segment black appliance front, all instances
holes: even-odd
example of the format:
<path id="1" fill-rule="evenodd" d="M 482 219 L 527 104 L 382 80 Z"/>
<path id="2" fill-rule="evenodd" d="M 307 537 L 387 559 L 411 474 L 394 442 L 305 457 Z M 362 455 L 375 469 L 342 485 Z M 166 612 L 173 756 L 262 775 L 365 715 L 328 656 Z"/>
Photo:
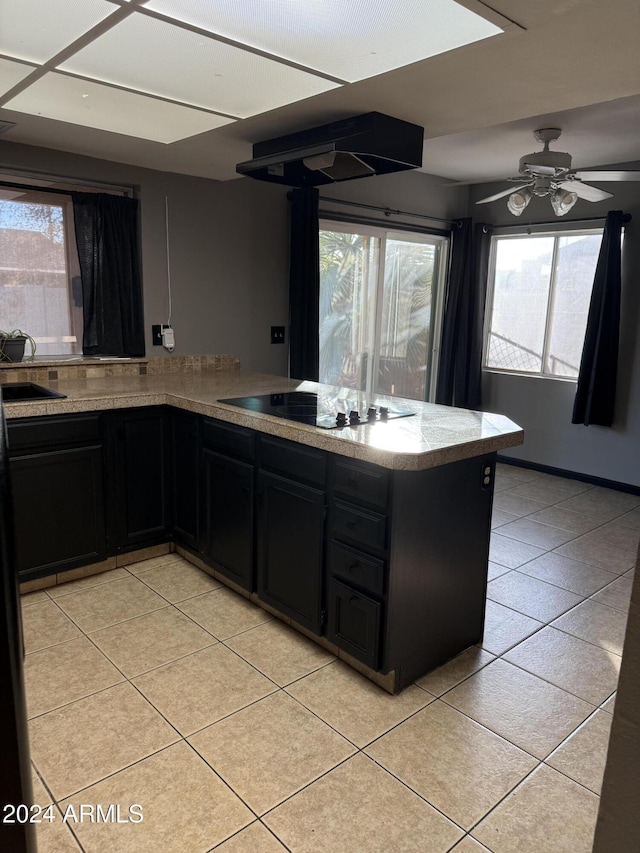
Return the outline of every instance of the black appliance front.
<path id="1" fill-rule="evenodd" d="M 292 421 L 304 423 L 324 429 L 338 429 L 353 428 L 365 424 L 371 424 L 414 415 L 410 410 L 390 407 L 387 402 L 381 403 L 374 400 L 369 404 L 364 404 L 348 394 L 324 394 L 302 391 L 292 391 L 271 394 L 222 399 L 218 402 Z"/>

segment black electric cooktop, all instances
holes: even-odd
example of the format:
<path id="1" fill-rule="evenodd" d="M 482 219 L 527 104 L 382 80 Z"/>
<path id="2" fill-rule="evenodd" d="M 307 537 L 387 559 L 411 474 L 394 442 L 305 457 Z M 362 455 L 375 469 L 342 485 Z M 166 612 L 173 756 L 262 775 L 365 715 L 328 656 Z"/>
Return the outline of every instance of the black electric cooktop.
<path id="1" fill-rule="evenodd" d="M 231 405 L 280 418 L 309 424 L 324 429 L 335 429 L 354 428 L 362 424 L 372 424 L 397 418 L 413 416 L 415 413 L 409 410 L 392 408 L 385 403 L 362 404 L 347 395 L 342 396 L 300 391 L 223 399 L 219 400 L 220 403 Z"/>

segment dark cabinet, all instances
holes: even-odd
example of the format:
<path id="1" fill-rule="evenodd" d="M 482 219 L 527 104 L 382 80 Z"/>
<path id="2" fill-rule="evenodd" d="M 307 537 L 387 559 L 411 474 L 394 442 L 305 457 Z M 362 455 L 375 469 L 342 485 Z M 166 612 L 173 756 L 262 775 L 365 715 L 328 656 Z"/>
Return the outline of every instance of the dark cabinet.
<path id="1" fill-rule="evenodd" d="M 260 598 L 315 633 L 320 634 L 322 620 L 321 613 L 322 567 L 325 507 L 324 490 L 296 482 L 275 474 L 260 471 L 258 483 L 259 506 L 258 529 L 258 593 Z"/>
<path id="2" fill-rule="evenodd" d="M 329 640 L 375 670 L 378 666 L 380 639 L 380 625 L 381 603 L 332 578 L 329 582 L 327 591 L 328 613 L 327 635 Z"/>
<path id="3" fill-rule="evenodd" d="M 202 498 L 203 508 L 202 531 L 202 554 L 206 561 L 223 574 L 250 592 L 255 588 L 254 573 L 254 523 L 255 435 L 251 430 L 204 417 L 202 429 Z"/>
<path id="4" fill-rule="evenodd" d="M 120 411 L 113 414 L 109 419 L 111 426 L 111 451 L 113 458 L 111 489 L 111 505 L 114 511 L 112 534 L 115 539 L 116 552 L 127 551 L 168 540 L 171 536 L 170 498 L 170 450 L 168 417 L 164 407 L 147 407 Z"/>
<path id="5" fill-rule="evenodd" d="M 495 453 L 416 471 L 393 470 L 192 413 L 158 406 L 106 412 L 16 419 L 8 423 L 17 560 L 22 581 L 100 561 L 115 554 L 175 540 L 225 576 L 294 623 L 317 635 L 324 635 L 354 663 L 356 659 L 381 675 L 388 690 L 397 691 L 479 640 L 483 632 Z"/>
<path id="6" fill-rule="evenodd" d="M 105 495 L 103 469 L 103 426 L 100 414 L 11 420 L 8 425 L 15 539 L 16 566 L 22 581 L 38 578 L 52 573 L 103 560 L 108 553 L 105 526 Z"/>
<path id="7" fill-rule="evenodd" d="M 253 590 L 253 535 L 254 465 L 205 449 L 203 453 L 204 483 L 204 501 L 206 509 L 205 539 L 203 543 L 203 554 L 224 574 L 248 590 Z"/>
<path id="8" fill-rule="evenodd" d="M 330 462 L 330 514 L 329 535 L 331 539 L 327 564 L 327 635 L 332 642 L 373 669 L 377 669 L 380 662 L 382 614 L 386 604 L 389 522 L 387 513 L 390 473 L 384 469 L 359 461 L 332 456 Z"/>
<path id="9" fill-rule="evenodd" d="M 326 457 L 325 452 L 281 439 L 261 436 L 259 446 L 257 561 L 257 587 L 260 598 L 314 633 L 320 634 L 323 626 L 323 588 L 324 532 L 326 511 L 325 500 L 325 479 Z"/>
<path id="10" fill-rule="evenodd" d="M 200 427 L 200 416 L 184 410 L 172 410 L 171 415 L 171 451 L 172 477 L 171 500 L 174 537 L 179 544 L 197 551 L 199 547 L 199 525 L 200 503 L 199 477 L 201 468 Z"/>

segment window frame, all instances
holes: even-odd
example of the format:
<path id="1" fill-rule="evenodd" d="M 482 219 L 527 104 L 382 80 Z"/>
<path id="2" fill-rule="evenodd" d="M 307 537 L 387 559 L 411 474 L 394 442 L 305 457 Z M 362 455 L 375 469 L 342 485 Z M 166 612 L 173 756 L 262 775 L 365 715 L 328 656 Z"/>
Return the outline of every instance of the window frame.
<path id="1" fill-rule="evenodd" d="M 385 257 L 387 240 L 404 235 L 416 237 L 416 242 L 436 242 L 440 244 L 437 250 L 439 253 L 437 282 L 433 288 L 431 310 L 431 331 L 427 355 L 425 391 L 425 401 L 435 400 L 442 333 L 446 288 L 450 262 L 451 240 L 450 232 L 437 229 L 415 228 L 399 223 L 387 224 L 335 216 L 329 211 L 320 211 L 318 231 L 336 231 L 344 233 L 355 233 L 380 239 L 375 290 L 376 304 L 373 333 L 375 342 L 379 345 L 383 318 L 383 298 L 385 269 L 384 264 L 379 261 Z M 373 389 L 379 365 L 380 354 L 376 346 L 373 358 L 368 361 L 366 387 Z M 377 393 L 371 390 L 371 394 Z"/>
<path id="2" fill-rule="evenodd" d="M 73 279 L 80 276 L 80 268 L 76 248 L 72 193 L 77 192 L 84 193 L 109 194 L 128 197 L 135 197 L 134 187 L 121 185 L 100 183 L 90 180 L 77 179 L 41 173 L 23 172 L 8 168 L 0 168 L 0 189 L 18 190 L 27 197 L 31 194 L 43 197 L 39 200 L 26 198 L 7 199 L 13 201 L 35 204 L 39 203 L 47 204 L 50 196 L 52 206 L 61 206 L 63 211 L 64 247 L 67 282 L 67 299 L 71 334 L 75 334 L 76 341 L 41 342 L 38 335 L 34 335 L 38 347 L 36 358 L 40 360 L 83 357 L 83 325 L 82 304 L 78 310 L 79 316 L 75 315 L 73 285 Z M 48 346 L 55 342 L 60 348 L 71 345 L 71 352 L 42 353 L 41 346 Z M 25 322 L 19 326 L 29 333 Z"/>
<path id="3" fill-rule="evenodd" d="M 495 229 L 492 235 L 490 248 L 483 334 L 482 371 L 502 375 L 517 376 L 563 382 L 577 383 L 578 377 L 574 377 L 546 372 L 544 368 L 547 360 L 550 342 L 550 320 L 553 314 L 554 296 L 557 277 L 557 265 L 558 245 L 560 238 L 568 236 L 587 236 L 596 234 L 602 236 L 605 226 L 576 228 L 576 222 L 568 223 L 550 228 L 548 224 L 537 226 L 528 226 L 525 233 L 515 227 Z M 541 370 L 537 372 L 488 365 L 489 346 L 495 289 L 497 248 L 499 240 L 512 239 L 522 239 L 523 237 L 542 238 L 553 238 L 554 242 L 552 251 L 551 268 L 541 360 Z"/>

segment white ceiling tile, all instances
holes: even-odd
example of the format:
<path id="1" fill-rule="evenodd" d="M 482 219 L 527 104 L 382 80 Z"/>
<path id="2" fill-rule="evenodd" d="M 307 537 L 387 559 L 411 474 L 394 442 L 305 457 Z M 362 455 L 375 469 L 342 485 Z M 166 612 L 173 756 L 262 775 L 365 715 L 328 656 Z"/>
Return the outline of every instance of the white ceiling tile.
<path id="1" fill-rule="evenodd" d="M 228 124 L 231 120 L 214 114 L 88 81 L 61 74 L 50 72 L 23 91 L 5 105 L 8 109 L 139 138 L 165 143 L 171 143 Z"/>
<path id="2" fill-rule="evenodd" d="M 0 96 L 7 92 L 20 82 L 34 70 L 34 66 L 27 65 L 6 59 L 0 58 Z"/>
<path id="3" fill-rule="evenodd" d="M 338 85 L 322 78 L 147 16 L 135 14 L 120 23 L 63 63 L 60 68 L 85 76 L 243 118 L 309 97 L 334 88 Z"/>
<path id="4" fill-rule="evenodd" d="M 78 38 L 86 31 L 117 11 L 117 6 L 103 0 L 0 0 L 0 53 L 17 58 L 40 63 L 46 62 Z"/>
<path id="5" fill-rule="evenodd" d="M 150 0 L 145 7 L 163 14 L 350 82 L 360 80 L 407 65 L 502 32 L 500 28 L 451 0 L 319 0 L 215 0 Z"/>

